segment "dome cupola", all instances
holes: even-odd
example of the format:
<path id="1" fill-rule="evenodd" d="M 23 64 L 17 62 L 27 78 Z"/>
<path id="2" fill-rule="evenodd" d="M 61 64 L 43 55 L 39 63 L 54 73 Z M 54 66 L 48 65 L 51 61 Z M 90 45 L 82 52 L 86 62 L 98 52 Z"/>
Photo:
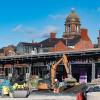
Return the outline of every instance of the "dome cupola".
<path id="1" fill-rule="evenodd" d="M 67 17 L 66 16 L 65 27 L 65 31 L 63 35 L 63 38 L 69 38 L 75 36 L 80 36 L 80 22 L 79 18 L 76 14 L 74 10 L 73 9 Z"/>
<path id="2" fill-rule="evenodd" d="M 70 14 L 66 17 L 66 20 L 65 24 L 76 23 L 80 23 L 79 18 L 76 14 L 74 10 L 72 10 Z"/>

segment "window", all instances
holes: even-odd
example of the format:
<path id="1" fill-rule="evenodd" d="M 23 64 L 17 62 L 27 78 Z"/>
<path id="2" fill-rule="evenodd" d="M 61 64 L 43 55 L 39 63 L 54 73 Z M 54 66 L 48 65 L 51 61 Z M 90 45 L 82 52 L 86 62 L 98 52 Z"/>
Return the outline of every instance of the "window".
<path id="1" fill-rule="evenodd" d="M 79 30 L 79 28 L 76 24 L 75 31 L 76 32 L 80 31 Z"/>
<path id="2" fill-rule="evenodd" d="M 67 46 L 70 48 L 75 48 L 75 46 Z"/>
<path id="3" fill-rule="evenodd" d="M 77 24 L 75 27 L 75 32 L 77 32 Z"/>
<path id="4" fill-rule="evenodd" d="M 70 24 L 68 27 L 68 32 L 72 31 L 71 30 Z"/>

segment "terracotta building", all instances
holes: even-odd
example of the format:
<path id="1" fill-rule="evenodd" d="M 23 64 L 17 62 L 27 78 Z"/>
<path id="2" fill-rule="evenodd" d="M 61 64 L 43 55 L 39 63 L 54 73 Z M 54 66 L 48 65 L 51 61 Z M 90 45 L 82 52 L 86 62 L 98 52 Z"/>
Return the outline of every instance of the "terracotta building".
<path id="1" fill-rule="evenodd" d="M 80 19 L 79 18 L 74 11 L 70 11 L 72 12 L 66 17 L 65 26 L 65 31 L 63 33 L 62 38 L 56 38 L 56 33 L 50 33 L 50 38 L 47 39 L 42 41 L 39 43 L 41 46 L 43 50 L 43 52 L 53 52 L 58 51 L 59 53 L 59 51 L 74 50 L 81 50 L 93 48 L 93 45 L 88 35 L 88 30 L 86 29 L 81 29 Z"/>

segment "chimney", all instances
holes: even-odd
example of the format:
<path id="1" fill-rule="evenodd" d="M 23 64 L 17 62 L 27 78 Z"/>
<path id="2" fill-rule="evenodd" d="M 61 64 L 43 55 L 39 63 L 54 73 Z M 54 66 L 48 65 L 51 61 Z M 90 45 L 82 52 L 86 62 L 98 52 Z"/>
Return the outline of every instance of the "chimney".
<path id="1" fill-rule="evenodd" d="M 53 39 L 57 38 L 56 37 L 56 33 L 55 32 L 51 32 L 50 34 L 50 38 Z"/>
<path id="2" fill-rule="evenodd" d="M 83 29 L 82 27 L 81 32 L 81 38 L 86 37 L 87 37 L 88 30 L 87 29 Z"/>
<path id="3" fill-rule="evenodd" d="M 99 32 L 99 37 L 97 38 L 98 40 L 98 48 L 100 48 L 100 29 Z"/>
<path id="4" fill-rule="evenodd" d="M 81 30 L 81 34 L 83 35 L 87 35 L 88 31 L 87 29 L 83 28 Z"/>

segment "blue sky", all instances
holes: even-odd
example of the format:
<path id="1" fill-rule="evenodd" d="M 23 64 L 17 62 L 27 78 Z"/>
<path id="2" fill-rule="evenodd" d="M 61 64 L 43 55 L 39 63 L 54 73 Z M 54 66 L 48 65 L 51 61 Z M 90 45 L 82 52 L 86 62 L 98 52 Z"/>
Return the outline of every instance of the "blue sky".
<path id="1" fill-rule="evenodd" d="M 48 36 L 51 31 L 53 31 L 57 32 L 57 37 L 61 37 L 64 31 L 64 24 L 66 16 L 70 13 L 72 7 L 73 9 L 74 7 L 76 14 L 80 17 L 81 25 L 82 28 L 87 28 L 88 30 L 88 34 L 90 37 L 93 43 L 97 43 L 98 31 L 100 28 L 100 0 L 0 0 L 0 41 L 0 47 L 2 47 L 13 44 L 16 45 L 17 45 L 18 42 L 31 42 L 32 40 L 36 41 L 40 41 L 44 39 Z"/>

